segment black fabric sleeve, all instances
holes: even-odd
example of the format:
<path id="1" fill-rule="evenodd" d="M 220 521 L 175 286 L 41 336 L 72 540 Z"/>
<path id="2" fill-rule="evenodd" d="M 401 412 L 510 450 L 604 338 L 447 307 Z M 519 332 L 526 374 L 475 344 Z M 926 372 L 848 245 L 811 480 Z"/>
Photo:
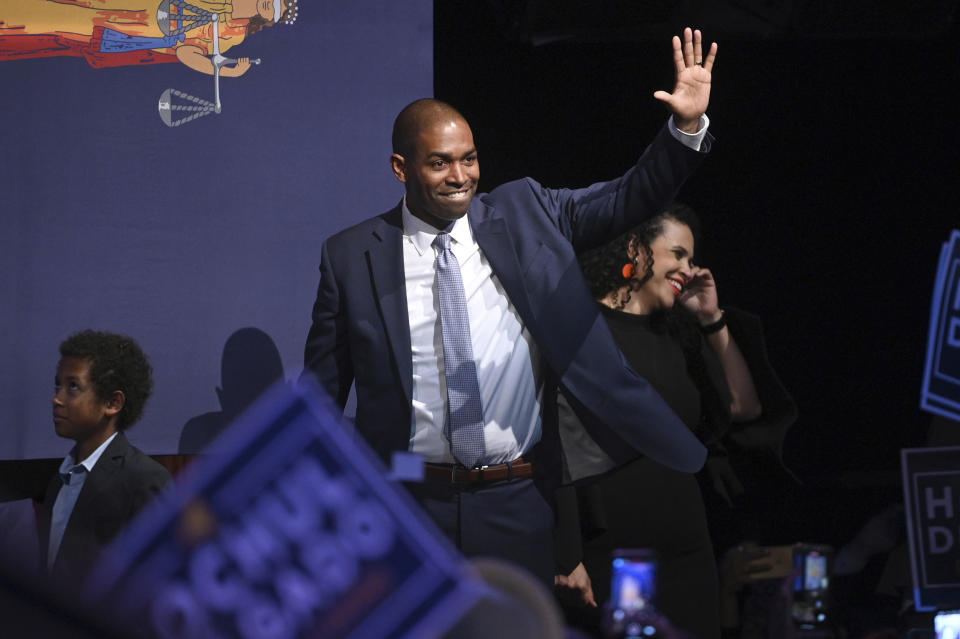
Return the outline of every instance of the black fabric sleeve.
<path id="1" fill-rule="evenodd" d="M 787 431 L 797 418 L 797 406 L 775 372 L 768 358 L 761 322 L 758 317 L 738 309 L 726 307 L 724 313 L 731 335 L 739 347 L 750 370 L 762 407 L 762 416 L 748 422 L 733 423 L 724 440 L 725 445 L 751 451 L 766 450 L 772 452 L 782 464 L 782 447 Z"/>
<path id="2" fill-rule="evenodd" d="M 572 485 L 562 485 L 555 491 L 554 496 L 556 507 L 556 522 L 554 534 L 557 574 L 567 575 L 571 573 L 582 560 L 582 540 L 576 487 Z"/>

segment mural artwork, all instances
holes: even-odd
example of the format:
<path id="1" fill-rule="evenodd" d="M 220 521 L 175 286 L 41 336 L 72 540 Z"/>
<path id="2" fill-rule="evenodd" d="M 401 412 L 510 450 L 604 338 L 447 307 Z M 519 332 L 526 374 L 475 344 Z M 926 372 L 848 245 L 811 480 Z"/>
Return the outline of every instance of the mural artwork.
<path id="1" fill-rule="evenodd" d="M 67 56 L 84 58 L 93 68 L 101 68 L 178 62 L 193 70 L 214 76 L 213 100 L 172 89 L 164 90 L 157 105 L 159 114 L 165 125 L 174 127 L 221 110 L 219 77 L 240 77 L 261 60 L 246 57 L 228 58 L 224 53 L 263 29 L 281 24 L 292 25 L 298 16 L 298 0 L 237 0 L 218 2 L 207 0 L 147 0 L 156 3 L 156 9 L 146 10 L 131 0 L 4 0 L 0 18 L 0 61 Z"/>

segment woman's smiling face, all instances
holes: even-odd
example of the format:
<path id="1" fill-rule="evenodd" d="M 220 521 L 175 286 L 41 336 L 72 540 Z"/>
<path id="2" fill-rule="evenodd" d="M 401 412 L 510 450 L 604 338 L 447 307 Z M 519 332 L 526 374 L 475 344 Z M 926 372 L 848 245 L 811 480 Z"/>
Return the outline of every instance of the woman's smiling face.
<path id="1" fill-rule="evenodd" d="M 663 221 L 663 231 L 651 244 L 650 248 L 653 257 L 652 276 L 637 290 L 631 291 L 631 298 L 637 301 L 645 313 L 664 308 L 670 308 L 683 291 L 693 272 L 694 238 L 689 226 L 669 218 Z M 639 277 L 644 274 L 645 255 L 641 254 L 639 258 Z"/>

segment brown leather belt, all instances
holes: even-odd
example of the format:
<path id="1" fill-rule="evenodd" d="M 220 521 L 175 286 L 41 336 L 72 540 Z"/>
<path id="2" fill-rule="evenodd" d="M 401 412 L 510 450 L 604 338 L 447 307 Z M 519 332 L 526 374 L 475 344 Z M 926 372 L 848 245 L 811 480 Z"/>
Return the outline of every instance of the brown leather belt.
<path id="1" fill-rule="evenodd" d="M 425 478 L 432 481 L 441 481 L 449 483 L 481 483 L 529 477 L 533 476 L 534 464 L 521 458 L 511 462 L 473 469 L 468 469 L 460 465 L 432 463 L 424 463 Z"/>

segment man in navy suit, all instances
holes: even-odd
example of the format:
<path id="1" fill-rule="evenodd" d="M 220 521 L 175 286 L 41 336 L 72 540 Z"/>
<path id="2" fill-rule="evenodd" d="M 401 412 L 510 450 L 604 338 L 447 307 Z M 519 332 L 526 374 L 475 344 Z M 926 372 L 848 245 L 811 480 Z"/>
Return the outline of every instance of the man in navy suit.
<path id="1" fill-rule="evenodd" d="M 704 448 L 645 381 L 625 363 L 591 297 L 576 260 L 576 253 L 603 243 L 665 207 L 710 147 L 706 113 L 716 44 L 703 56 L 700 31 L 685 30 L 683 39 L 673 37 L 676 85 L 672 93 L 657 91 L 654 96 L 671 106 L 672 118 L 630 170 L 620 178 L 581 189 L 548 190 L 528 177 L 478 195 L 479 161 L 469 124 L 452 106 L 429 98 L 409 104 L 394 121 L 391 167 L 407 194 L 397 207 L 332 236 L 322 246 L 320 283 L 305 351 L 305 365 L 342 408 L 354 383 L 357 397 L 356 429 L 383 459 L 395 451 L 411 451 L 424 456 L 427 481 L 408 487 L 415 498 L 466 555 L 495 555 L 527 567 L 546 583 L 554 581 L 552 491 L 563 463 L 556 430 L 553 388 L 562 386 L 590 435 L 614 459 L 622 462 L 643 453 L 673 468 L 694 473 L 706 458 Z M 479 397 L 479 458 L 467 463 L 451 444 L 454 419 L 459 419 L 461 371 L 445 371 L 445 360 L 451 359 L 442 326 L 448 321 L 438 289 L 449 243 L 468 320 L 472 384 Z"/>

